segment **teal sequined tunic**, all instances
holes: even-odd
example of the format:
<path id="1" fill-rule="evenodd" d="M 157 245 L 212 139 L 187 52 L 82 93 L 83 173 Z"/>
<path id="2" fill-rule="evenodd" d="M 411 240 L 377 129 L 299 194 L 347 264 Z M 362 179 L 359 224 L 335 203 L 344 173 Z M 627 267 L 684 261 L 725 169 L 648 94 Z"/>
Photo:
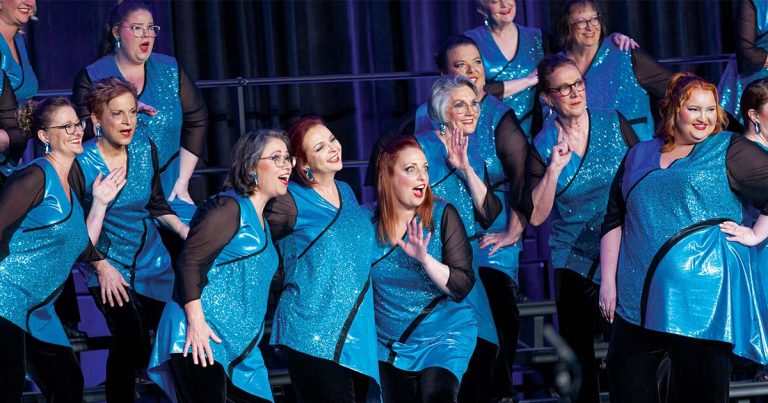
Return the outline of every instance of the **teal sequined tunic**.
<path id="1" fill-rule="evenodd" d="M 20 62 L 16 62 L 9 46 L 4 40 L 0 41 L 0 67 L 10 79 L 11 85 L 19 104 L 22 104 L 36 95 L 38 88 L 38 81 L 30 63 L 23 34 L 16 33 L 13 41 L 17 51 Z"/>

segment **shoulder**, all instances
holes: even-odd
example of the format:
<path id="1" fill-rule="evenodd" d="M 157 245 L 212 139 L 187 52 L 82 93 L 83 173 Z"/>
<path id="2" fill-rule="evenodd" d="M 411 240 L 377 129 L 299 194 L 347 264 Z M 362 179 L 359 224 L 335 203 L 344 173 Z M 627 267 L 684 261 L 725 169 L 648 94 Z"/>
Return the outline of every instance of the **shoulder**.
<path id="1" fill-rule="evenodd" d="M 478 38 L 482 37 L 484 28 L 483 26 L 479 26 L 472 29 L 465 31 L 464 34 L 465 35 L 475 40 L 479 39 Z"/>
<path id="2" fill-rule="evenodd" d="M 178 63 L 176 59 L 172 56 L 159 53 L 153 52 L 150 57 L 150 61 L 151 60 L 156 63 L 169 66 L 178 67 Z"/>
<path id="3" fill-rule="evenodd" d="M 532 36 L 540 38 L 542 37 L 542 32 L 540 28 L 536 27 L 530 27 L 517 24 L 516 24 L 521 35 L 525 35 Z"/>

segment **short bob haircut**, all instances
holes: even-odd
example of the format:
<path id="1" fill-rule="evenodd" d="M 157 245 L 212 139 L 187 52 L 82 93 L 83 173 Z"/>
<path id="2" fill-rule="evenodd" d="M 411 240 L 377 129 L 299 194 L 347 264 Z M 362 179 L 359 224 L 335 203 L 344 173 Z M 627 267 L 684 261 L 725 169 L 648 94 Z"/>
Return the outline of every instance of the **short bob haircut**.
<path id="1" fill-rule="evenodd" d="M 397 203 L 394 192 L 395 185 L 393 179 L 395 174 L 397 158 L 400 152 L 408 148 L 415 148 L 423 152 L 422 148 L 413 136 L 408 135 L 397 137 L 383 147 L 377 159 L 376 167 L 377 171 L 377 183 L 378 205 L 375 212 L 374 220 L 377 224 L 377 237 L 380 244 L 395 246 L 401 234 L 396 233 L 397 225 L 395 207 Z M 433 202 L 433 195 L 429 183 L 427 183 L 423 203 L 416 208 L 415 214 L 420 218 L 424 228 L 431 232 L 434 231 L 434 223 L 432 218 Z"/>
<path id="2" fill-rule="evenodd" d="M 476 42 L 471 38 L 462 34 L 456 34 L 458 35 L 453 35 L 444 41 L 435 56 L 435 61 L 436 65 L 442 74 L 448 74 L 448 58 L 447 54 L 456 47 L 469 45 L 475 47 L 479 53 L 479 48 Z"/>
<path id="3" fill-rule="evenodd" d="M 119 96 L 127 93 L 131 94 L 136 102 L 138 103 L 135 86 L 121 78 L 112 77 L 96 81 L 93 86 L 85 95 L 85 102 L 90 112 L 99 119 L 111 100 Z"/>
<path id="4" fill-rule="evenodd" d="M 740 102 L 740 111 L 744 120 L 745 126 L 748 126 L 748 122 L 752 121 L 748 114 L 749 109 L 753 109 L 758 112 L 764 105 L 768 104 L 768 77 L 751 82 L 744 90 Z"/>
<path id="5" fill-rule="evenodd" d="M 303 145 L 306 134 L 313 128 L 317 126 L 325 126 L 327 127 L 323 119 L 317 116 L 305 116 L 296 121 L 288 128 L 287 135 L 290 141 L 291 147 L 289 148 L 290 154 L 296 158 L 296 163 L 293 168 L 292 179 L 298 183 L 306 187 L 312 187 L 314 182 L 309 179 L 301 167 L 307 162 L 307 154 Z"/>
<path id="6" fill-rule="evenodd" d="M 50 97 L 38 102 L 31 100 L 26 102 L 18 111 L 17 119 L 19 128 L 29 137 L 34 138 L 38 143 L 42 144 L 42 140 L 38 137 L 38 131 L 55 124 L 51 120 L 56 111 L 67 106 L 75 111 L 75 107 L 69 99 L 65 97 Z"/>
<path id="7" fill-rule="evenodd" d="M 573 66 L 578 71 L 579 71 L 578 67 L 574 61 L 561 54 L 551 54 L 544 57 L 537 66 L 537 68 L 539 79 L 537 86 L 540 93 L 548 93 L 553 84 L 549 80 L 550 76 L 558 69 L 567 65 Z M 584 80 L 583 75 L 581 80 Z"/>
<path id="8" fill-rule="evenodd" d="M 605 37 L 607 31 L 607 27 L 605 22 L 605 18 L 601 10 L 597 1 L 593 0 L 567 0 L 563 2 L 559 13 L 556 32 L 558 37 L 559 45 L 566 50 L 570 50 L 572 46 L 570 16 L 573 11 L 578 8 L 582 8 L 590 5 L 601 19 L 601 30 L 599 39 L 600 43 Z"/>
<path id="9" fill-rule="evenodd" d="M 257 184 L 250 175 L 257 165 L 262 157 L 263 152 L 266 145 L 270 139 L 275 138 L 284 142 L 290 151 L 290 142 L 284 131 L 275 129 L 262 129 L 255 132 L 250 132 L 243 135 L 236 143 L 232 155 L 232 161 L 231 166 L 224 184 L 224 189 L 232 189 L 242 196 L 249 196 L 254 194 Z"/>
<path id="10" fill-rule="evenodd" d="M 442 76 L 435 81 L 431 89 L 430 97 L 428 103 L 428 112 L 431 119 L 440 124 L 447 124 L 447 118 L 445 114 L 452 92 L 457 89 L 463 87 L 467 87 L 471 89 L 476 96 L 477 94 L 477 89 L 470 79 L 462 76 Z"/>
<path id="11" fill-rule="evenodd" d="M 686 72 L 674 74 L 666 89 L 665 96 L 660 103 L 660 123 L 657 127 L 656 132 L 657 136 L 663 140 L 664 144 L 661 151 L 666 152 L 674 150 L 675 137 L 680 134 L 675 125 L 678 113 L 682 109 L 683 105 L 690 97 L 694 90 L 702 90 L 711 92 L 715 100 L 717 118 L 713 134 L 720 132 L 728 125 L 728 119 L 726 113 L 717 102 L 719 98 L 716 86 L 711 83 L 692 73 Z"/>

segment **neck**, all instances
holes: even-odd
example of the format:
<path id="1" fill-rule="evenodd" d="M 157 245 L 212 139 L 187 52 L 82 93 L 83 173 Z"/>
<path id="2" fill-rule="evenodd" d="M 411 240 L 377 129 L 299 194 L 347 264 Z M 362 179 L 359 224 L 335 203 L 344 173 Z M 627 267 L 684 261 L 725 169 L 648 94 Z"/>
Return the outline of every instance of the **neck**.
<path id="1" fill-rule="evenodd" d="M 412 220 L 415 215 L 415 208 L 408 208 L 399 204 L 396 208 L 395 214 L 398 225 L 407 225 Z"/>
<path id="2" fill-rule="evenodd" d="M 20 28 L 18 25 L 7 22 L 5 17 L 0 14 L 0 33 L 6 41 L 10 43 Z"/>
<path id="3" fill-rule="evenodd" d="M 589 66 L 593 60 L 598 50 L 598 46 L 585 46 L 574 44 L 571 49 L 566 52 L 567 57 L 573 60 L 579 66 Z"/>
<path id="4" fill-rule="evenodd" d="M 74 155 L 70 156 L 64 156 L 59 153 L 55 152 L 51 152 L 44 157 L 54 166 L 54 168 L 60 176 L 66 176 L 69 172 L 74 160 Z"/>
<path id="5" fill-rule="evenodd" d="M 489 29 L 495 34 L 500 36 L 513 35 L 517 32 L 516 31 L 514 22 L 510 22 L 506 23 L 494 23 L 489 26 Z"/>
<path id="6" fill-rule="evenodd" d="M 257 190 L 254 194 L 249 197 L 257 213 L 259 218 L 261 219 L 264 208 L 266 204 L 269 199 L 262 193 Z"/>
<path id="7" fill-rule="evenodd" d="M 315 173 L 313 176 L 313 187 L 319 190 L 328 190 L 335 189 L 335 182 L 334 184 L 335 173 L 325 174 Z"/>
<path id="8" fill-rule="evenodd" d="M 107 140 L 103 138 L 98 139 L 96 144 L 99 150 L 103 156 L 108 158 L 113 157 L 117 157 L 126 154 L 126 146 L 120 145 L 115 145 L 111 143 Z"/>
<path id="9" fill-rule="evenodd" d="M 588 115 L 586 112 L 578 116 L 570 117 L 564 117 L 558 116 L 557 119 L 560 123 L 567 135 L 579 135 L 585 133 L 588 129 Z"/>
<path id="10" fill-rule="evenodd" d="M 137 63 L 132 61 L 121 52 L 119 50 L 114 56 L 116 63 L 120 69 L 124 69 L 130 71 L 136 70 L 143 67 L 143 63 L 141 62 Z"/>

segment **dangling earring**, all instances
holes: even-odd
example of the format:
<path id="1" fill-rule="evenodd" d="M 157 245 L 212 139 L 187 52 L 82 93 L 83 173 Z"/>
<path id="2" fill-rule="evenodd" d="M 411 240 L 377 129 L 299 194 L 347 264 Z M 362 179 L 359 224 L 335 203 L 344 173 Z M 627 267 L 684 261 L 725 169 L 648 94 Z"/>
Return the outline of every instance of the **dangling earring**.
<path id="1" fill-rule="evenodd" d="M 446 124 L 442 123 L 441 122 L 439 130 L 441 135 L 445 135 L 447 129 Z"/>
<path id="2" fill-rule="evenodd" d="M 50 148 L 50 144 L 49 142 L 45 142 L 44 145 L 45 150 L 45 154 L 50 154 L 51 150 Z"/>
<path id="3" fill-rule="evenodd" d="M 258 186 L 258 176 L 257 172 L 253 171 L 254 172 L 250 172 L 249 175 L 250 179 L 254 182 L 254 187 Z"/>
<path id="4" fill-rule="evenodd" d="M 490 24 L 488 18 L 484 18 L 483 23 L 484 21 L 484 25 L 487 27 L 490 27 Z"/>
<path id="5" fill-rule="evenodd" d="M 119 50 L 121 46 L 121 41 L 119 37 L 118 37 L 116 38 L 115 39 L 115 46 L 114 44 L 115 49 L 115 53 L 117 53 Z"/>
<path id="6" fill-rule="evenodd" d="M 309 181 L 314 181 L 314 178 L 313 173 L 310 167 L 308 166 L 304 168 L 304 172 L 306 177 Z"/>
<path id="7" fill-rule="evenodd" d="M 753 123 L 755 126 L 755 133 L 757 134 L 761 134 L 761 130 L 760 123 L 758 121 L 754 121 Z"/>
<path id="8" fill-rule="evenodd" d="M 95 125 L 95 132 L 97 139 L 99 139 L 103 136 L 103 132 L 100 126 L 101 125 L 97 125 L 96 127 Z"/>

